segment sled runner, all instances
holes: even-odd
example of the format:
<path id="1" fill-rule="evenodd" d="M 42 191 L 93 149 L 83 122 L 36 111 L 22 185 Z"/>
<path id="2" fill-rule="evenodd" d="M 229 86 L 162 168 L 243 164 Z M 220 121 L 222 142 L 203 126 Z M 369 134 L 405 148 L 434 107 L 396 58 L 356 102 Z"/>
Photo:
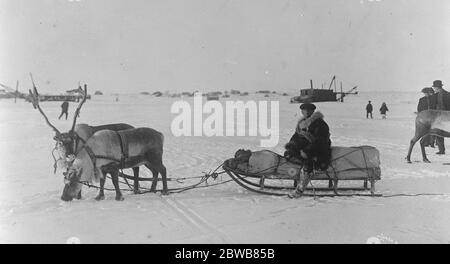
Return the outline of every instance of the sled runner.
<path id="1" fill-rule="evenodd" d="M 312 195 L 334 196 L 339 195 L 363 195 L 380 196 L 375 191 L 375 182 L 381 179 L 379 152 L 376 148 L 369 146 L 359 146 L 357 147 L 332 147 L 332 157 L 330 166 L 326 171 L 316 170 L 309 172 L 306 171 L 300 160 L 288 160 L 284 157 L 274 152 L 266 150 L 252 152 L 248 150 L 241 150 L 237 151 L 234 158 L 225 161 L 223 168 L 232 179 L 241 186 L 248 190 L 262 194 L 275 195 L 287 195 L 291 193 L 295 190 L 301 195 L 307 196 Z M 362 186 L 356 187 L 341 187 L 338 185 L 339 181 L 363 181 Z M 324 181 L 328 181 L 328 186 L 316 184 Z M 370 181 L 370 187 L 367 186 Z M 315 192 L 321 192 L 317 195 Z M 327 194 L 326 191 L 331 192 Z"/>

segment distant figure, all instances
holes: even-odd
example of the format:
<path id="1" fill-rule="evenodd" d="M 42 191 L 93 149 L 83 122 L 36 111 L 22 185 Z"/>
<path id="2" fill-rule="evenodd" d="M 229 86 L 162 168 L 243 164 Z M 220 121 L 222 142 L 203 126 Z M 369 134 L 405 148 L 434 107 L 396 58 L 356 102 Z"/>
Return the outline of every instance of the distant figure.
<path id="1" fill-rule="evenodd" d="M 369 118 L 369 114 L 370 116 L 371 120 L 373 118 L 372 114 L 373 110 L 373 105 L 372 107 L 371 101 L 368 101 L 368 104 L 366 106 L 366 118 Z"/>
<path id="2" fill-rule="evenodd" d="M 386 112 L 389 111 L 389 110 L 385 102 L 383 102 L 381 108 L 379 109 L 380 111 L 380 113 L 382 117 L 382 119 L 386 119 Z"/>
<path id="3" fill-rule="evenodd" d="M 449 111 L 450 109 L 450 96 L 449 92 L 448 92 L 442 88 L 443 86 L 442 81 L 436 79 L 433 83 L 433 88 L 435 92 L 434 96 L 436 97 L 436 109 L 439 110 Z M 438 145 L 439 151 L 435 154 L 441 155 L 445 154 L 445 145 L 444 138 L 442 137 L 436 137 L 436 144 Z"/>
<path id="4" fill-rule="evenodd" d="M 118 102 L 119 100 L 118 96 L 117 98 L 116 96 L 115 101 Z"/>
<path id="5" fill-rule="evenodd" d="M 58 119 L 62 119 L 61 118 L 65 113 L 65 118 L 67 121 L 68 115 L 69 102 L 66 99 L 61 105 L 61 113 L 59 117 L 58 118 Z"/>
<path id="6" fill-rule="evenodd" d="M 435 94 L 433 88 L 429 87 L 426 87 L 422 89 L 422 94 L 423 92 L 425 96 L 419 99 L 419 102 L 417 108 L 417 113 L 427 110 L 432 109 L 436 109 L 437 101 L 437 97 L 433 95 Z M 434 148 L 435 146 L 434 141 L 435 143 L 435 136 L 429 135 L 424 137 L 421 140 L 421 144 L 425 146 L 426 147 L 430 147 Z"/>

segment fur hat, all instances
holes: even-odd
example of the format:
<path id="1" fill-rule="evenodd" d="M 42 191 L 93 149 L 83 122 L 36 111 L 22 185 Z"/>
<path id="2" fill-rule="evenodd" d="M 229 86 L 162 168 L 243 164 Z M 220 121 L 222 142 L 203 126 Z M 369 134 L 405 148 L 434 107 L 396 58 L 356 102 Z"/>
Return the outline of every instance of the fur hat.
<path id="1" fill-rule="evenodd" d="M 434 93 L 434 90 L 430 87 L 426 87 L 422 89 L 421 92 L 424 93 Z"/>
<path id="2" fill-rule="evenodd" d="M 313 111 L 317 108 L 316 107 L 314 104 L 310 103 L 305 103 L 301 105 L 300 104 L 300 109 L 305 110 L 309 110 Z"/>

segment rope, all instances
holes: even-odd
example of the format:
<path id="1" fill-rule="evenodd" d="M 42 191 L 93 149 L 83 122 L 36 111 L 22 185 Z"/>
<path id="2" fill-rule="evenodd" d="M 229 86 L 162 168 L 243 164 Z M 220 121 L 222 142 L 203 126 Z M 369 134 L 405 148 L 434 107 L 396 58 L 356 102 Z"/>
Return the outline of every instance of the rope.
<path id="1" fill-rule="evenodd" d="M 57 168 L 57 164 L 58 160 L 62 159 L 63 158 L 56 159 L 54 153 L 57 149 L 58 142 L 57 144 L 56 142 L 55 146 L 52 151 L 51 154 L 54 160 L 54 166 L 53 164 L 54 170 L 54 174 L 56 174 Z"/>
<path id="2" fill-rule="evenodd" d="M 170 192 L 169 190 L 169 193 L 179 193 L 183 192 L 187 190 L 193 189 L 198 187 L 198 185 L 203 184 L 201 183 L 206 182 L 209 177 L 213 177 L 215 180 L 219 174 L 215 172 L 225 163 L 221 163 L 212 173 L 205 174 L 202 178 L 199 183 L 177 190 Z M 223 172 L 222 172 L 220 173 L 225 173 Z"/>
<path id="3" fill-rule="evenodd" d="M 351 147 L 349 148 L 354 148 L 356 149 L 352 151 L 344 154 L 340 156 L 336 157 L 329 162 L 332 162 L 338 159 L 342 158 L 351 154 L 358 151 L 360 147 Z"/>
<path id="4" fill-rule="evenodd" d="M 131 187 L 130 184 L 127 179 L 128 178 L 124 178 L 125 181 L 129 188 L 132 189 L 132 185 Z M 123 175 L 123 169 L 120 169 L 120 171 Z M 134 190 L 134 186 L 133 184 L 133 188 Z"/>
<path id="5" fill-rule="evenodd" d="M 207 181 L 208 178 L 212 177 L 215 179 L 221 174 L 225 173 L 225 171 L 219 172 L 216 171 L 224 164 L 222 162 L 211 174 L 211 172 L 206 174 L 202 176 L 192 177 L 184 177 L 184 179 L 187 179 L 202 178 L 198 183 L 185 187 L 184 187 L 169 189 L 168 190 L 169 193 L 180 193 L 189 190 L 197 188 L 203 188 L 227 183 L 233 180 L 230 180 L 214 184 L 210 184 L 203 186 L 198 186 L 201 184 Z M 129 189 L 127 189 L 119 188 L 120 191 L 134 191 L 134 184 L 130 184 L 125 178 L 125 182 L 120 180 L 119 179 L 119 183 L 126 184 L 128 185 Z M 78 183 L 80 183 L 90 188 L 101 189 L 101 187 L 85 182 L 78 181 Z M 144 192 L 140 192 L 140 194 L 146 193 L 148 192 L 152 192 L 152 190 L 148 188 L 141 187 L 139 188 L 145 190 Z M 110 191 L 114 191 L 117 189 L 107 188 L 104 187 L 103 190 Z M 111 179 L 111 177 L 107 176 L 107 178 Z M 154 190 L 157 191 L 163 191 L 161 190 Z"/>

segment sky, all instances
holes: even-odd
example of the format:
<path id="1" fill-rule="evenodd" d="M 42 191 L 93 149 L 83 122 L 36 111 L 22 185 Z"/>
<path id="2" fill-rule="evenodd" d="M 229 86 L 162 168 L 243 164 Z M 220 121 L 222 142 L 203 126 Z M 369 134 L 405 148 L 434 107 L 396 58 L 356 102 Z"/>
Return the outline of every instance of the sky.
<path id="1" fill-rule="evenodd" d="M 23 92 L 31 87 L 29 73 L 32 72 L 40 92 L 57 93 L 77 87 L 79 81 L 86 83 L 90 89 L 113 93 L 129 93 L 163 91 L 181 92 L 198 90 L 209 91 L 237 89 L 242 91 L 273 90 L 284 92 L 296 92 L 300 89 L 309 87 L 309 80 L 313 79 L 316 87 L 327 86 L 334 74 L 347 90 L 357 84 L 360 91 L 419 91 L 437 79 L 450 84 L 450 1 L 444 0 L 208 0 L 0 0 L 0 83 L 14 87 L 17 79 Z"/>

